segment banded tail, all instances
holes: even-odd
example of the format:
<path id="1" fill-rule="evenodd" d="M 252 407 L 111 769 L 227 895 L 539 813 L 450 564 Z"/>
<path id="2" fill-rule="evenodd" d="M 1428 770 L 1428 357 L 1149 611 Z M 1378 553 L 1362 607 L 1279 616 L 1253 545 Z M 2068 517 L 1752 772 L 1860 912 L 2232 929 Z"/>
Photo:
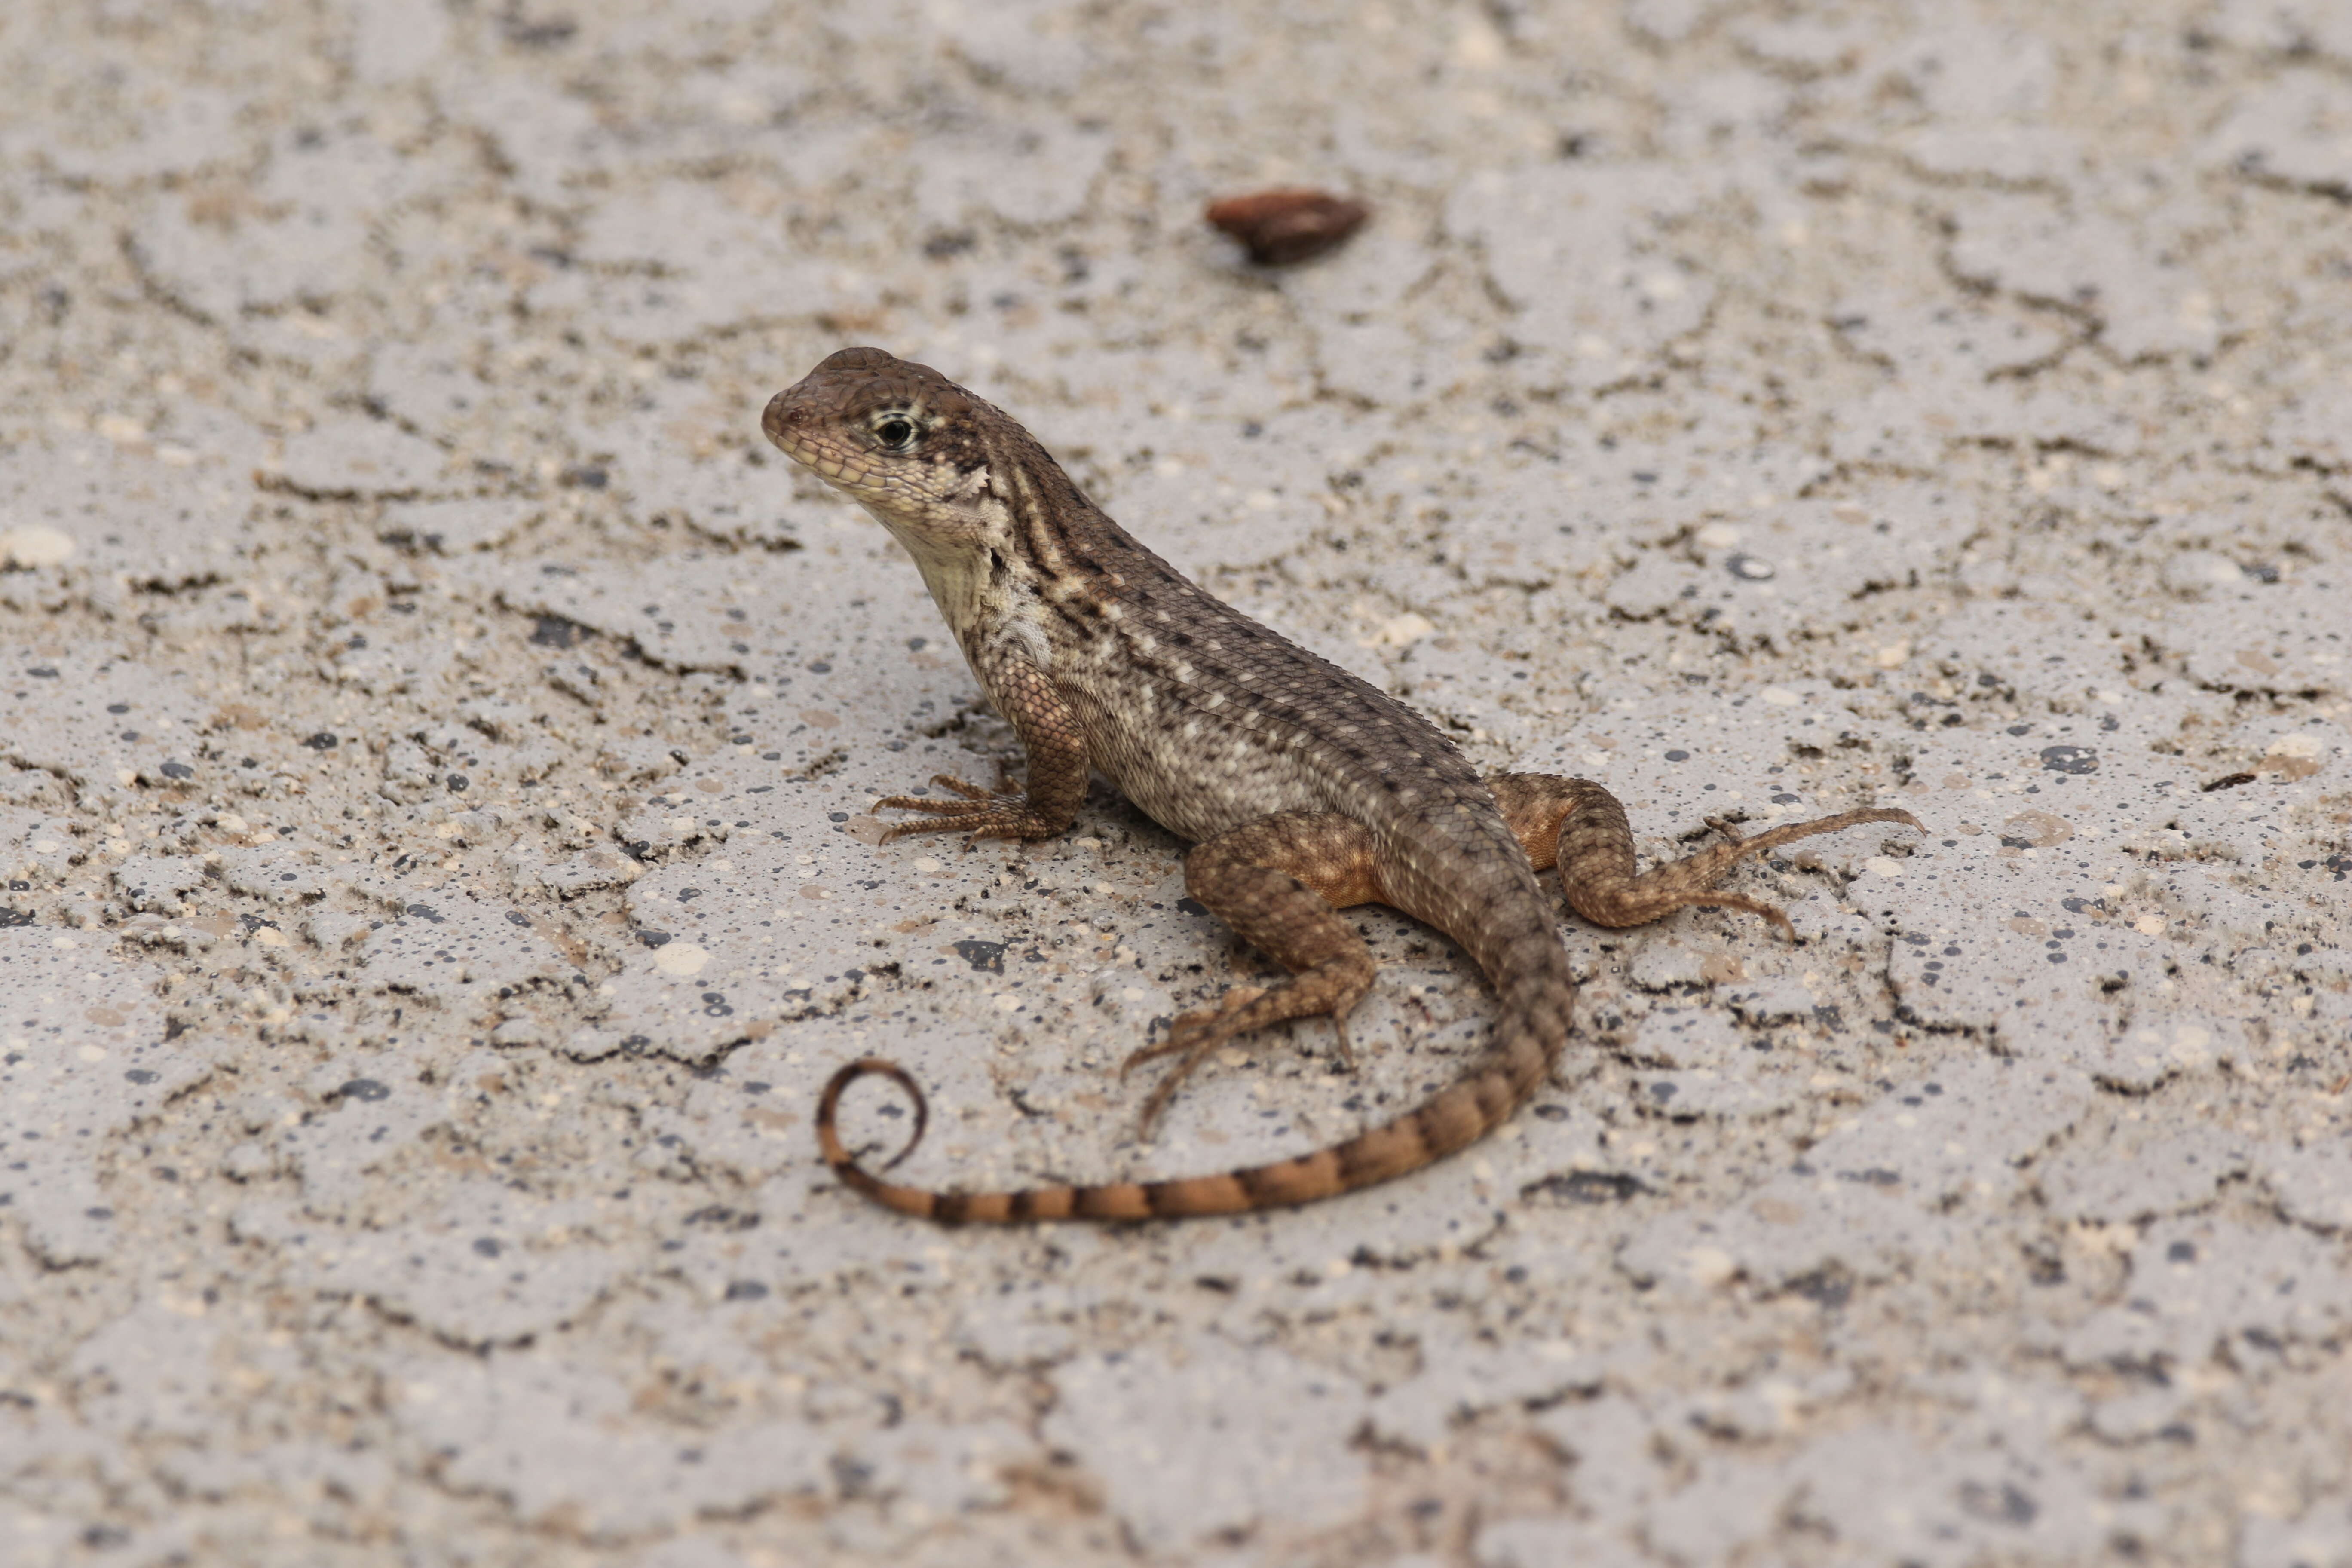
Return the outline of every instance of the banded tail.
<path id="1" fill-rule="evenodd" d="M 1238 1213 L 1310 1203 L 1412 1173 L 1481 1139 L 1510 1118 L 1549 1072 L 1566 1035 L 1565 1006 L 1549 1029 L 1528 1014 L 1507 1009 L 1497 1022 L 1496 1045 L 1478 1067 L 1398 1119 L 1305 1156 L 1213 1174 L 1155 1182 L 1053 1186 L 980 1194 L 940 1192 L 890 1183 L 859 1164 L 840 1140 L 835 1124 L 838 1101 L 849 1084 L 867 1076 L 887 1077 L 913 1100 L 916 1125 L 905 1146 L 880 1168 L 887 1171 L 914 1151 L 928 1126 L 927 1101 L 912 1077 L 894 1062 L 868 1057 L 838 1068 L 824 1088 L 815 1121 L 824 1158 L 842 1184 L 898 1212 L 946 1224 L 1074 1220 L 1117 1222 Z"/>

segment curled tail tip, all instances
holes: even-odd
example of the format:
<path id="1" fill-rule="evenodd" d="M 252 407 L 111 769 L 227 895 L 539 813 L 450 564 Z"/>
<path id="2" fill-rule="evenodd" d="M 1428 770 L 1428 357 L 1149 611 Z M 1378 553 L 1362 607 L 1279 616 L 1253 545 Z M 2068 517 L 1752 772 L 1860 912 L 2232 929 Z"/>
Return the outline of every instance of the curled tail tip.
<path id="1" fill-rule="evenodd" d="M 893 1061 L 877 1058 L 861 1058 L 843 1065 L 826 1080 L 815 1120 L 821 1155 L 832 1174 L 842 1185 L 889 1209 L 920 1218 L 943 1219 L 938 1196 L 925 1190 L 887 1182 L 864 1165 L 841 1140 L 836 1124 L 838 1103 L 845 1091 L 858 1079 L 871 1076 L 886 1077 L 907 1093 L 914 1107 L 914 1125 L 903 1147 L 876 1169 L 887 1171 L 907 1157 L 919 1144 L 928 1126 L 928 1100 L 911 1075 Z"/>
<path id="2" fill-rule="evenodd" d="M 883 1058 L 861 1058 L 843 1065 L 828 1079 L 823 1091 L 816 1117 L 816 1129 L 824 1159 L 835 1172 L 855 1185 L 868 1184 L 881 1185 L 859 1163 L 840 1139 L 836 1124 L 839 1100 L 855 1081 L 868 1076 L 886 1077 L 907 1093 L 914 1108 L 914 1125 L 903 1146 L 878 1168 L 886 1171 L 901 1163 L 919 1143 L 928 1127 L 928 1101 L 918 1082 L 901 1066 Z"/>

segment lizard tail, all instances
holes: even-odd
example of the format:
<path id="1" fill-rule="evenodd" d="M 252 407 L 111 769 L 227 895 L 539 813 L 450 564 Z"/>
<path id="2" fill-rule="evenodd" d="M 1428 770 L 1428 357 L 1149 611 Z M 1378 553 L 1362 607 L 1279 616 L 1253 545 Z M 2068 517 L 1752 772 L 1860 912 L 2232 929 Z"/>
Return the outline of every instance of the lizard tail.
<path id="1" fill-rule="evenodd" d="M 906 1091 L 914 1104 L 915 1128 L 903 1148 L 880 1168 L 886 1171 L 913 1151 L 928 1126 L 927 1100 L 910 1075 L 893 1061 L 862 1058 L 840 1068 L 824 1087 L 815 1125 L 824 1160 L 842 1184 L 898 1212 L 946 1224 L 1079 1219 L 1112 1222 L 1235 1213 L 1314 1202 L 1412 1172 L 1477 1141 L 1507 1121 L 1545 1079 L 1558 1047 L 1546 1037 L 1565 1034 L 1563 1018 L 1551 1028 L 1526 1014 L 1498 1019 L 1496 1047 L 1478 1067 L 1402 1116 L 1333 1146 L 1291 1159 L 1220 1173 L 1156 1182 L 1053 1186 L 991 1193 L 940 1192 L 891 1183 L 860 1165 L 840 1140 L 835 1124 L 838 1101 L 848 1085 L 866 1076 L 884 1076 Z"/>

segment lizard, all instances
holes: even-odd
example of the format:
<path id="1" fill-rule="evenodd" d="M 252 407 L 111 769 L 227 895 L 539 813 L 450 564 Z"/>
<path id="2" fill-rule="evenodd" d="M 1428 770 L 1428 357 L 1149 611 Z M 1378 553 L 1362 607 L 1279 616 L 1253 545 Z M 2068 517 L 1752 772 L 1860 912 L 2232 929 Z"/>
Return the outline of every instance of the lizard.
<path id="1" fill-rule="evenodd" d="M 1482 778 L 1438 726 L 1401 700 L 1297 646 L 1199 588 L 1110 519 L 1019 422 L 933 369 L 862 346 L 837 351 L 764 406 L 762 432 L 781 451 L 863 507 L 908 551 L 987 699 L 1010 723 L 1026 754 L 1025 787 L 991 790 L 938 774 L 945 797 L 890 796 L 874 807 L 914 812 L 878 837 L 960 831 L 978 839 L 1051 837 L 1069 828 L 1096 772 L 1191 847 L 1183 862 L 1187 893 L 1289 973 L 1273 986 L 1235 985 L 1215 1005 L 1184 1014 L 1124 1067 L 1176 1057 L 1141 1112 L 1146 1133 L 1177 1085 L 1221 1045 L 1289 1019 L 1328 1016 L 1339 1029 L 1338 1058 L 1350 1064 L 1344 1020 L 1374 982 L 1374 959 L 1340 910 L 1376 900 L 1434 927 L 1468 952 L 1496 993 L 1490 1044 L 1475 1065 L 1404 1114 L 1310 1153 L 1214 1174 L 982 1193 L 935 1191 L 885 1180 L 845 1146 L 835 1124 L 844 1090 L 864 1077 L 885 1077 L 912 1100 L 913 1131 L 885 1172 L 920 1143 L 929 1110 L 919 1084 L 898 1063 L 869 1056 L 841 1066 L 824 1088 L 815 1123 L 823 1157 L 842 1184 L 898 1212 L 947 1223 L 1075 1219 L 1116 1221 L 1230 1213 L 1315 1201 L 1408 1173 L 1475 1142 L 1506 1121 L 1552 1071 L 1567 1045 L 1576 984 L 1538 872 L 1558 867 L 1570 910 L 1604 928 L 1635 927 L 1692 904 L 1749 911 L 1796 935 L 1779 908 L 1716 887 L 1736 861 L 1798 839 L 1877 822 L 1925 829 L 1908 811 L 1871 807 L 1778 826 L 1749 838 L 1717 821 L 1721 840 L 1640 875 L 1623 805 L 1593 781 L 1507 772 Z"/>

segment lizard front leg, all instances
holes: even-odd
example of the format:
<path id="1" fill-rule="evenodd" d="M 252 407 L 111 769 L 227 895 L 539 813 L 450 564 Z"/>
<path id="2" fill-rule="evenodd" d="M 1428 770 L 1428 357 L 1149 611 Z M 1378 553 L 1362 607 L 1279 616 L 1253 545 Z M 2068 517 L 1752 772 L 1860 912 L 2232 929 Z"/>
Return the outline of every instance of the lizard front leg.
<path id="1" fill-rule="evenodd" d="M 1505 773 L 1487 778 L 1510 828 L 1538 872 L 1558 865 L 1570 906 L 1582 918 L 1607 928 L 1643 925 L 1685 906 L 1725 907 L 1751 912 L 1772 921 L 1793 940 L 1795 929 L 1779 907 L 1717 889 L 1716 884 L 1738 859 L 1800 839 L 1871 822 L 1892 822 L 1926 831 L 1912 814 L 1896 808 L 1864 809 L 1780 826 L 1747 839 L 1722 822 L 1713 824 L 1728 840 L 1637 875 L 1633 840 L 1622 803 L 1601 784 L 1580 778 Z"/>
<path id="2" fill-rule="evenodd" d="M 1128 1058 L 1121 1073 L 1162 1056 L 1178 1056 L 1177 1065 L 1154 1089 L 1140 1112 L 1140 1129 L 1146 1135 L 1175 1090 L 1210 1052 L 1238 1036 L 1294 1018 L 1328 1015 L 1338 1030 L 1340 1058 L 1351 1062 L 1343 1020 L 1371 985 L 1376 966 L 1361 937 L 1338 910 L 1379 899 L 1372 837 L 1360 823 L 1339 814 L 1296 812 L 1268 816 L 1197 845 L 1186 858 L 1187 893 L 1291 973 L 1291 978 L 1272 987 L 1235 986 L 1215 1006 L 1178 1016 L 1163 1040 Z"/>
<path id="3" fill-rule="evenodd" d="M 992 793 L 947 775 L 936 775 L 932 782 L 964 797 L 951 802 L 896 795 L 877 802 L 875 809 L 896 808 L 924 814 L 933 820 L 897 823 L 883 833 L 880 843 L 917 834 L 961 831 L 981 838 L 1042 838 L 1068 828 L 1087 792 L 1089 766 L 1084 733 L 1073 710 L 1043 671 L 1025 662 L 1008 666 L 990 693 L 1019 735 L 1028 762 L 1026 791 L 1014 796 Z"/>

